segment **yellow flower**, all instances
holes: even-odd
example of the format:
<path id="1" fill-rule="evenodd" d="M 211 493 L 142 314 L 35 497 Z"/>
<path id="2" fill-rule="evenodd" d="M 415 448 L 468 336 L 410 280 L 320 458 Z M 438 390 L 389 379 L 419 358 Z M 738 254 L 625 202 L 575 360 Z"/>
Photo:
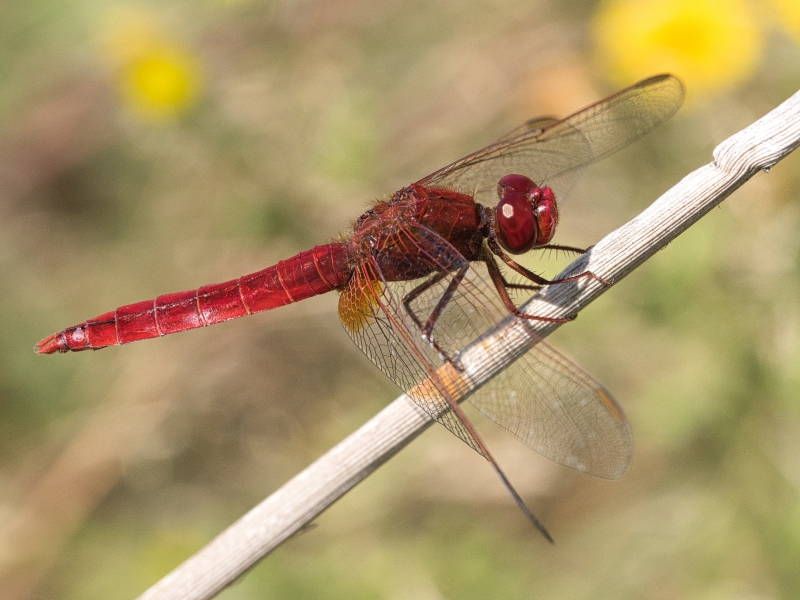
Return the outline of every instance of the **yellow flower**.
<path id="1" fill-rule="evenodd" d="M 199 94 L 201 81 L 199 60 L 186 48 L 169 39 L 147 15 L 126 10 L 117 10 L 107 14 L 103 26 L 102 52 L 114 66 L 117 83 L 124 105 L 138 116 L 150 120 L 161 120 L 173 118 L 187 111 L 195 102 Z"/>
<path id="2" fill-rule="evenodd" d="M 770 0 L 775 10 L 777 19 L 790 35 L 792 35 L 800 44 L 800 0 Z"/>
<path id="3" fill-rule="evenodd" d="M 194 104 L 198 93 L 199 81 L 198 68 L 191 55 L 179 48 L 171 47 L 155 47 L 137 56 L 125 65 L 120 72 L 120 88 L 127 105 L 141 115 L 155 119 L 176 116 Z"/>
<path id="4" fill-rule="evenodd" d="M 624 83 L 660 72 L 673 72 L 685 80 L 691 92 L 708 92 L 729 87 L 747 78 L 756 66 L 761 53 L 762 33 L 757 20 L 746 0 L 607 0 L 600 7 L 593 24 L 599 60 L 611 78 L 618 83 Z"/>

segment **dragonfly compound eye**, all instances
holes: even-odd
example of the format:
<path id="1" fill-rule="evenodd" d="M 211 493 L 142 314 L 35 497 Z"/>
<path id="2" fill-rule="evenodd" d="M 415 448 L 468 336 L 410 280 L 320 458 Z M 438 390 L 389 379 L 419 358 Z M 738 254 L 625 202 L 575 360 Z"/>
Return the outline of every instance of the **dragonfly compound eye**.
<path id="1" fill-rule="evenodd" d="M 502 198 L 505 192 L 510 191 L 518 192 L 526 194 L 537 187 L 533 180 L 523 175 L 515 174 L 510 174 L 501 178 L 498 183 L 498 195 Z"/>
<path id="2" fill-rule="evenodd" d="M 524 193 L 506 190 L 496 209 L 496 232 L 498 240 L 505 250 L 512 254 L 521 254 L 531 249 L 537 243 L 537 227 L 532 203 Z"/>
<path id="3" fill-rule="evenodd" d="M 539 198 L 535 205 L 536 224 L 538 229 L 537 245 L 544 245 L 549 243 L 554 236 L 558 221 L 558 214 L 557 203 L 552 189 L 548 187 L 537 188 Z"/>

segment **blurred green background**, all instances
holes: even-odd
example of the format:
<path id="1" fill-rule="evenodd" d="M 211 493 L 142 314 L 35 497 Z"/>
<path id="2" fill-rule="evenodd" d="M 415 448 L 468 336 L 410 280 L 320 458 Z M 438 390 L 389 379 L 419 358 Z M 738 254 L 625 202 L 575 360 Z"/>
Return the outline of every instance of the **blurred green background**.
<path id="1" fill-rule="evenodd" d="M 686 79 L 688 104 L 672 121 L 631 148 L 587 170 L 562 209 L 558 243 L 587 246 L 628 220 L 691 170 L 711 160 L 712 147 L 800 89 L 800 5 L 794 0 L 521 1 L 517 0 L 336 0 L 122 2 L 33 0 L 0 4 L 0 509 L 0 595 L 4 598 L 123 599 L 138 595 L 400 393 L 358 352 L 337 321 L 335 294 L 211 328 L 95 353 L 39 357 L 31 346 L 52 332 L 125 304 L 250 273 L 343 232 L 372 201 L 483 145 L 533 115 L 565 115 L 647 75 L 670 70 Z M 800 161 L 791 156 L 767 174 L 760 175 L 550 339 L 612 389 L 630 418 L 637 445 L 632 469 L 621 481 L 606 482 L 548 463 L 489 423 L 478 423 L 509 476 L 558 542 L 552 548 L 532 530 L 483 460 L 441 427 L 432 428 L 318 519 L 318 527 L 287 542 L 220 598 L 790 598 L 800 591 Z M 541 267 L 553 274 L 564 264 L 552 261 Z"/>

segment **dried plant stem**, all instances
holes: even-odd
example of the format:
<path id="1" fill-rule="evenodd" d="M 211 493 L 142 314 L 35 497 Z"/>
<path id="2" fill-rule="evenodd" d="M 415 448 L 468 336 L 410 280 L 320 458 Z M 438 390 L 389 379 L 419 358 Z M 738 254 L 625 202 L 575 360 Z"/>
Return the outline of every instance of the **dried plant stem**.
<path id="1" fill-rule="evenodd" d="M 431 420 L 407 397 L 401 396 L 355 432 L 257 506 L 140 597 L 148 600 L 185 599 L 199 600 L 213 597 L 285 540 L 303 528 L 334 502 L 395 454 L 431 424 Z M 691 173 L 638 216 L 603 239 L 588 253 L 573 263 L 561 276 L 589 270 L 607 281 L 617 282 L 673 240 L 759 171 L 767 170 L 800 145 L 800 96 L 800 92 L 752 125 L 728 139 L 715 149 L 713 162 Z M 533 314 L 560 317 L 576 314 L 609 288 L 600 282 L 585 278 L 573 283 L 549 287 L 535 296 L 525 309 Z M 537 341 L 535 335 L 508 335 L 498 332 L 505 337 L 500 352 L 513 357 Z M 543 337 L 556 328 L 558 324 L 534 322 L 525 329 Z M 508 326 L 509 333 L 520 324 L 511 322 Z M 488 378 L 494 373 L 488 370 L 483 375 Z M 483 346 L 469 351 L 483 351 Z M 498 364 L 494 359 L 484 364 Z"/>

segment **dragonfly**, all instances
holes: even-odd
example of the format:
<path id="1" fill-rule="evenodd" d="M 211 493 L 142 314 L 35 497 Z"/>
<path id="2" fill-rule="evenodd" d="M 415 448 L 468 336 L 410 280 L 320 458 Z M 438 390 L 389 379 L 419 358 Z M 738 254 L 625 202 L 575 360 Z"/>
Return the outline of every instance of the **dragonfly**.
<path id="1" fill-rule="evenodd" d="M 608 284 L 590 271 L 552 281 L 526 268 L 511 257 L 535 250 L 560 250 L 583 254 L 580 248 L 551 244 L 559 220 L 558 201 L 584 167 L 626 146 L 668 120 L 683 104 L 684 87 L 678 78 L 665 74 L 645 79 L 563 119 L 546 117 L 531 119 L 493 143 L 454 162 L 379 201 L 356 220 L 351 236 L 304 251 L 258 272 L 227 281 L 124 306 L 51 335 L 36 345 L 37 354 L 92 350 L 152 338 L 235 319 L 336 290 L 340 293 L 337 313 L 347 333 L 369 359 L 427 413 L 488 460 L 526 517 L 551 543 L 553 539 L 508 480 L 460 404 L 466 397 L 482 414 L 550 460 L 609 480 L 623 475 L 631 462 L 633 442 L 629 424 L 621 407 L 604 386 L 542 339 L 476 390 L 466 391 L 456 383 L 465 371 L 461 351 L 510 318 L 522 321 L 570 321 L 523 313 L 515 304 L 511 294 L 589 277 Z"/>

